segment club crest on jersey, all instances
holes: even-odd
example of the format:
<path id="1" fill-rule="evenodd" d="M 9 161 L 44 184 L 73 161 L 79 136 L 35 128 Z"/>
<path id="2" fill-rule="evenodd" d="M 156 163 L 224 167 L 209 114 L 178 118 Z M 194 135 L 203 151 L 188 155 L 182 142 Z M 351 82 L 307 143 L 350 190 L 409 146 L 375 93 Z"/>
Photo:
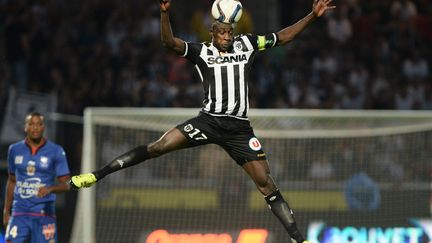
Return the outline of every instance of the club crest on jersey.
<path id="1" fill-rule="evenodd" d="M 14 163 L 17 164 L 22 164 L 23 160 L 23 156 L 19 155 L 17 156 L 15 156 L 15 160 Z"/>
<path id="2" fill-rule="evenodd" d="M 241 51 L 243 48 L 243 46 L 241 42 L 237 42 L 238 43 L 235 43 L 234 47 L 236 48 L 234 49 Z"/>
<path id="3" fill-rule="evenodd" d="M 46 168 L 48 167 L 48 157 L 42 156 L 41 155 L 40 162 L 41 162 L 40 166 Z"/>
<path id="4" fill-rule="evenodd" d="M 35 165 L 37 164 L 33 161 L 29 161 L 26 169 L 28 177 L 29 176 L 33 176 L 35 173 L 36 169 Z"/>
<path id="5" fill-rule="evenodd" d="M 212 56 L 207 58 L 207 64 L 211 65 L 212 64 L 220 64 L 229 63 L 246 61 L 247 59 L 246 54 L 241 54 L 239 55 L 222 56 L 214 57 Z"/>
<path id="6" fill-rule="evenodd" d="M 254 137 L 250 139 L 249 142 L 249 146 L 252 150 L 257 151 L 261 150 L 261 145 L 259 141 L 256 137 Z"/>

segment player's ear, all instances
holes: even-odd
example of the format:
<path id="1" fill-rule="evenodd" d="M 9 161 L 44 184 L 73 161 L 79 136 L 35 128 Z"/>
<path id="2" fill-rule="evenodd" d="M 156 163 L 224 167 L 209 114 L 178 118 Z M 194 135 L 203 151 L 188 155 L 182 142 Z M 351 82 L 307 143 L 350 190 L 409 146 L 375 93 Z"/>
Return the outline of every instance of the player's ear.
<path id="1" fill-rule="evenodd" d="M 217 23 L 216 21 L 212 23 L 209 29 L 209 33 L 212 38 L 214 37 L 214 34 L 217 27 Z"/>
<path id="2" fill-rule="evenodd" d="M 212 42 L 214 38 L 214 34 L 212 33 L 214 33 L 212 29 L 209 29 L 209 34 L 211 38 Z"/>

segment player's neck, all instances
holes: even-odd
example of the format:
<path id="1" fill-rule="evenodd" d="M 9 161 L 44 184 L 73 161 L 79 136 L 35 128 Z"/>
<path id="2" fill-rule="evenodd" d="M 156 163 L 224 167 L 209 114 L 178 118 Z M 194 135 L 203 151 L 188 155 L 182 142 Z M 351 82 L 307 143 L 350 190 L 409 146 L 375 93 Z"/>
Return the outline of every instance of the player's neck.
<path id="1" fill-rule="evenodd" d="M 26 140 L 27 144 L 31 146 L 32 147 L 38 147 L 42 145 L 45 141 L 45 139 L 44 138 L 32 139 L 31 139 L 27 137 Z"/>
<path id="2" fill-rule="evenodd" d="M 232 50 L 227 50 L 221 51 L 223 50 L 217 50 L 219 51 L 219 55 L 222 56 L 230 54 L 232 54 Z"/>
<path id="3" fill-rule="evenodd" d="M 221 56 L 233 53 L 233 46 L 229 47 L 231 48 L 225 49 L 224 49 L 214 43 L 212 43 L 213 45 L 217 50 L 220 56 Z"/>

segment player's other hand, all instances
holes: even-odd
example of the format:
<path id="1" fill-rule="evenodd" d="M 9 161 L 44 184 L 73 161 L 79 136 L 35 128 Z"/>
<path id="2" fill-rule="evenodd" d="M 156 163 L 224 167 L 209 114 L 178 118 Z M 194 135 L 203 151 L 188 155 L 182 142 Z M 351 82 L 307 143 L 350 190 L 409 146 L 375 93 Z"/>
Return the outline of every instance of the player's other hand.
<path id="1" fill-rule="evenodd" d="M 164 12 L 168 11 L 168 10 L 170 6 L 170 0 L 159 0 L 160 7 L 160 11 Z"/>
<path id="2" fill-rule="evenodd" d="M 336 8 L 336 6 L 332 5 L 331 4 L 333 0 L 314 0 L 314 2 L 312 8 L 313 13 L 318 17 L 322 16 L 327 10 Z"/>
<path id="3" fill-rule="evenodd" d="M 50 188 L 46 187 L 40 187 L 37 194 L 37 197 L 41 198 L 44 197 L 50 193 L 51 193 L 51 192 Z"/>
<path id="4" fill-rule="evenodd" d="M 8 211 L 3 211 L 3 225 L 6 227 L 8 224 L 10 216 L 10 212 Z"/>

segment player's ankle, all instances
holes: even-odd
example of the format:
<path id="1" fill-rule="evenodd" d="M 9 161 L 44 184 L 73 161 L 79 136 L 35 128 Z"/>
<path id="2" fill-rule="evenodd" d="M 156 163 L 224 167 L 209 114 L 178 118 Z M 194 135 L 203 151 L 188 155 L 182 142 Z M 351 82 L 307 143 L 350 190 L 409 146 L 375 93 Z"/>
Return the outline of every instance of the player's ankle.
<path id="1" fill-rule="evenodd" d="M 91 173 L 95 176 L 95 177 L 97 181 L 98 181 L 104 178 L 105 176 L 104 174 L 99 171 L 95 171 Z"/>

